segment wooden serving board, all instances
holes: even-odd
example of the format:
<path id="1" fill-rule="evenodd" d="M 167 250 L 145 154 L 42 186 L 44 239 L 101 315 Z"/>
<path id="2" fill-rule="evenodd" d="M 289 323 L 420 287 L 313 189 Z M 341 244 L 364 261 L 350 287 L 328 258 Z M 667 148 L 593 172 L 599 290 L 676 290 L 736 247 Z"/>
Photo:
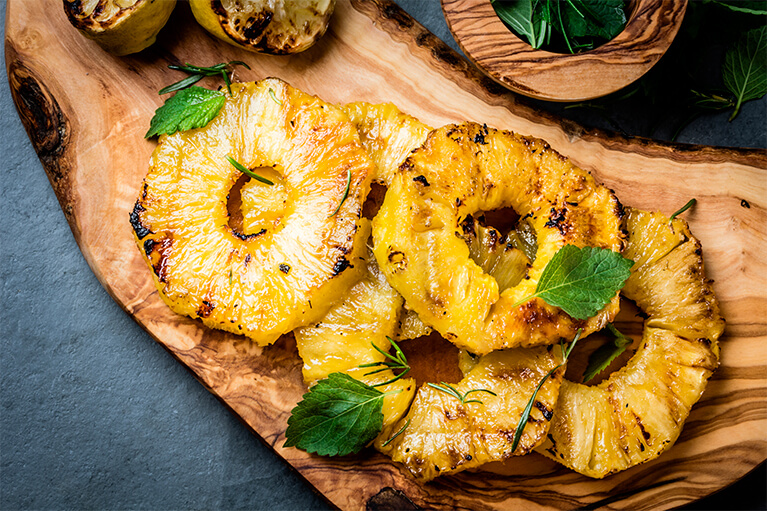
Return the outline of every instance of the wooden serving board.
<path id="1" fill-rule="evenodd" d="M 59 0 L 8 0 L 6 20 L 6 59 L 9 81 L 18 110 L 86 260 L 111 296 L 219 399 L 332 503 L 346 510 L 388 504 L 401 509 L 411 502 L 423 508 L 511 509 L 590 508 L 666 509 L 705 496 L 737 480 L 767 457 L 767 202 L 767 156 L 764 151 L 661 144 L 588 130 L 537 111 L 492 82 L 389 1 L 339 0 L 330 30 L 320 43 L 305 53 L 286 58 L 248 54 L 213 38 L 196 25 L 186 4 L 180 3 L 154 48 L 135 56 L 117 58 L 107 54 L 68 25 Z M 390 101 L 434 126 L 468 119 L 542 138 L 612 188 L 626 205 L 670 213 L 694 196 L 700 202 L 686 217 L 703 245 L 708 275 L 713 278 L 727 324 L 720 367 L 694 409 L 677 444 L 659 459 L 600 481 L 586 478 L 533 454 L 485 472 L 465 473 L 423 484 L 411 479 L 401 468 L 375 452 L 332 460 L 283 447 L 287 417 L 304 390 L 294 343 L 289 335 L 270 348 L 258 348 L 244 338 L 206 329 L 199 322 L 173 314 L 159 298 L 133 239 L 128 219 L 155 143 L 142 139 L 154 111 L 162 102 L 156 91 L 182 77 L 166 65 L 186 61 L 203 65 L 238 59 L 248 62 L 253 71 L 237 70 L 237 78 L 246 81 L 274 75 L 330 102 Z"/>

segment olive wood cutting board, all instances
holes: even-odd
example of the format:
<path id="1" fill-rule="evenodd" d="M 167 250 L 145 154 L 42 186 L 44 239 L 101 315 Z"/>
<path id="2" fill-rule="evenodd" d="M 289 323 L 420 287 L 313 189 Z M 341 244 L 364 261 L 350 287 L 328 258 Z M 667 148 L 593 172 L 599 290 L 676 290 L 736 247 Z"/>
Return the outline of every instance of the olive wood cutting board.
<path id="1" fill-rule="evenodd" d="M 8 0 L 6 18 L 6 65 L 14 101 L 86 260 L 108 292 L 142 326 L 255 433 L 334 505 L 344 509 L 406 508 L 411 502 L 423 508 L 512 509 L 594 508 L 658 509 L 677 506 L 714 492 L 742 477 L 767 457 L 767 185 L 767 156 L 764 151 L 664 144 L 589 130 L 539 111 L 484 76 L 395 5 L 387 1 L 339 0 L 329 31 L 319 43 L 303 54 L 283 58 L 250 54 L 212 38 L 194 22 L 187 4 L 181 2 L 153 48 L 134 56 L 114 58 L 75 31 L 66 20 L 60 0 Z M 463 473 L 424 484 L 414 481 L 404 469 L 371 450 L 344 458 L 322 458 L 282 446 L 289 412 L 305 391 L 294 341 L 288 335 L 269 348 L 259 348 L 245 338 L 207 329 L 200 322 L 173 314 L 161 301 L 133 239 L 128 219 L 156 142 L 143 139 L 154 111 L 162 102 L 157 90 L 183 77 L 166 66 L 185 62 L 207 65 L 230 60 L 245 60 L 253 70 L 238 69 L 236 79 L 253 80 L 273 75 L 330 102 L 390 102 L 434 126 L 467 119 L 541 138 L 615 191 L 624 204 L 669 214 L 695 196 L 699 202 L 685 217 L 702 243 L 708 276 L 713 279 L 728 327 L 721 341 L 721 364 L 690 416 L 677 444 L 656 460 L 602 480 L 591 480 L 536 455 L 515 459 L 485 471 Z M 212 78 L 200 85 L 217 86 Z M 640 332 L 638 322 L 630 330 Z"/>

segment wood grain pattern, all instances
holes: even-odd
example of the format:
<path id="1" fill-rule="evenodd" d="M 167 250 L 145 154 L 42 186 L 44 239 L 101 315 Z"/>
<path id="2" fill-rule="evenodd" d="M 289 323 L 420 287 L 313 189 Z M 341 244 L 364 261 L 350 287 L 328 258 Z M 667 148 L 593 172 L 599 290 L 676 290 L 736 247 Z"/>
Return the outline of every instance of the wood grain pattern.
<path id="1" fill-rule="evenodd" d="M 553 101 L 581 101 L 603 96 L 629 85 L 648 71 L 666 51 L 676 35 L 683 19 L 688 0 L 637 0 L 630 3 L 626 28 L 612 40 L 592 50 L 574 55 L 554 53 L 533 48 L 508 29 L 498 17 L 489 0 L 441 0 L 444 13 L 450 29 L 464 53 L 481 69 L 500 84 L 526 96 Z"/>
<path id="2" fill-rule="evenodd" d="M 348 509 L 393 505 L 443 509 L 668 508 L 700 498 L 740 478 L 767 457 L 767 296 L 767 155 L 764 151 L 661 144 L 588 130 L 537 111 L 481 74 L 396 6 L 386 1 L 339 0 L 329 33 L 309 52 L 285 58 L 247 54 L 211 37 L 196 25 L 186 4 L 180 4 L 154 48 L 131 57 L 114 58 L 69 27 L 58 0 L 8 0 L 5 59 L 14 101 L 87 262 L 112 297 L 249 427 L 337 507 Z M 237 79 L 251 80 L 275 75 L 330 102 L 393 101 L 406 111 L 435 126 L 468 119 L 542 138 L 614 190 L 626 205 L 670 213 L 694 195 L 700 202 L 686 217 L 702 243 L 708 274 L 713 279 L 728 326 L 722 342 L 722 364 L 692 414 L 678 443 L 659 459 L 600 481 L 589 480 L 536 455 L 489 467 L 486 471 L 441 478 L 427 485 L 416 482 L 382 456 L 371 452 L 340 459 L 325 459 L 282 447 L 289 412 L 304 391 L 293 338 L 287 335 L 270 348 L 259 348 L 243 338 L 206 329 L 199 322 L 173 314 L 159 298 L 133 239 L 128 219 L 155 143 L 142 139 L 152 115 L 162 100 L 155 91 L 181 77 L 165 66 L 186 61 L 204 65 L 236 59 L 248 61 L 253 71 L 237 70 Z"/>

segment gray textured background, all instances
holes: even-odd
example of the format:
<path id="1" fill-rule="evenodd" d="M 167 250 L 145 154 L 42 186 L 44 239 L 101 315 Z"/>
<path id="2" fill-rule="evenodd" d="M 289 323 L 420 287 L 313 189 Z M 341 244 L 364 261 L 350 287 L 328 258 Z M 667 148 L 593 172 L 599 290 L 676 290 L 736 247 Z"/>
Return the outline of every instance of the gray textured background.
<path id="1" fill-rule="evenodd" d="M 0 152 L 3 162 L 1 200 L 3 210 L 0 279 L 3 305 L 0 309 L 3 348 L 0 357 L 0 509 L 327 509 L 328 505 L 309 488 L 298 475 L 246 430 L 223 406 L 124 313 L 104 291 L 84 261 L 13 106 L 5 73 L 0 74 Z M 700 119 L 683 134 L 679 141 L 722 145 L 763 147 L 767 146 L 766 101 L 748 103 L 735 123 L 726 123 L 726 113 Z M 689 507 L 693 509 L 765 509 L 764 465 L 735 487 Z M 401 0 L 400 4 L 426 27 L 457 49 L 447 29 L 437 1 Z M 4 21 L 6 0 L 0 0 L 0 10 Z M 598 119 L 580 118 L 585 122 L 600 123 Z M 561 106 L 543 106 L 557 112 Z"/>

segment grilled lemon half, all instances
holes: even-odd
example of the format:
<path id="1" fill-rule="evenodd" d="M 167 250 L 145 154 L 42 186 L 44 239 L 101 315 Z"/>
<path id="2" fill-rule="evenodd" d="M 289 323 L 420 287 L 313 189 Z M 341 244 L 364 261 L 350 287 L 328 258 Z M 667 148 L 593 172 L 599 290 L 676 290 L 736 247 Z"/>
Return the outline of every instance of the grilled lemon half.
<path id="1" fill-rule="evenodd" d="M 365 239 L 358 233 L 359 219 L 374 167 L 346 115 L 335 107 L 273 78 L 254 83 L 232 85 L 233 96 L 227 99 L 219 114 L 205 127 L 162 137 L 153 154 L 142 192 L 130 217 L 137 241 L 152 271 L 162 299 L 176 312 L 202 319 L 204 325 L 246 335 L 260 344 L 272 343 L 282 334 L 321 318 L 360 277 L 364 269 Z M 229 225 L 228 194 L 242 174 L 226 158 L 230 157 L 251 170 L 266 166 L 277 185 L 258 184 L 285 198 L 280 218 L 255 233 L 239 233 Z"/>
<path id="2" fill-rule="evenodd" d="M 120 56 L 139 52 L 153 44 L 159 32 L 166 23 L 176 4 L 176 0 L 64 0 L 64 8 L 69 20 L 82 34 L 96 42 L 108 52 Z"/>
<path id="3" fill-rule="evenodd" d="M 335 5 L 335 0 L 191 0 L 190 4 L 195 18 L 207 31 L 222 40 L 250 51 L 278 55 L 291 54 L 303 51 L 313 45 L 326 31 Z"/>

